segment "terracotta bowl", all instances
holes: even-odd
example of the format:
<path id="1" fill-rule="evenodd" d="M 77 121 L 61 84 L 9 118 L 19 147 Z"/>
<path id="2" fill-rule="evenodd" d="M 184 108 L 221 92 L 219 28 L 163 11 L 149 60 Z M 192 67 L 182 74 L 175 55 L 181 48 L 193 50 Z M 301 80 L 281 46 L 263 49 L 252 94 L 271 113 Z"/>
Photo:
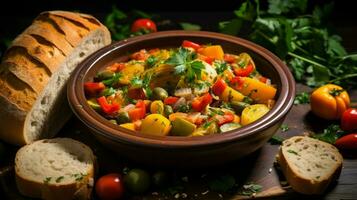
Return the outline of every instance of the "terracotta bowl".
<path id="1" fill-rule="evenodd" d="M 243 157 L 261 148 L 278 129 L 293 104 L 295 92 L 295 82 L 288 68 L 278 57 L 262 47 L 240 38 L 211 32 L 181 31 L 166 31 L 135 37 L 112 44 L 94 53 L 82 62 L 73 73 L 68 84 L 68 99 L 74 113 L 83 123 L 87 125 L 97 139 L 106 146 L 119 154 L 135 161 L 151 165 L 183 167 L 195 167 L 217 165 Z M 222 45 L 225 52 L 238 54 L 245 51 L 251 55 L 259 71 L 264 75 L 270 78 L 277 88 L 276 104 L 270 112 L 254 123 L 238 129 L 220 134 L 198 137 L 157 136 L 141 135 L 111 123 L 87 105 L 83 87 L 84 82 L 91 81 L 98 71 L 116 61 L 125 61 L 130 53 L 143 49 L 176 47 L 180 46 L 183 40 L 189 40 L 203 44 L 209 43 Z"/>

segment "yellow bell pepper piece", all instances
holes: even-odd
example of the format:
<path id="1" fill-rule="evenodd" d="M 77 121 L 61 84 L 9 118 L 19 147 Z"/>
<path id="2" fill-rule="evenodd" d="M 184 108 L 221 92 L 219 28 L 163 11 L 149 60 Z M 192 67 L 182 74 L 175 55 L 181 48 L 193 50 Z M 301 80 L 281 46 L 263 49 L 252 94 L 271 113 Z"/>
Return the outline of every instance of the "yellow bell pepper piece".
<path id="1" fill-rule="evenodd" d="M 203 49 L 199 51 L 199 53 L 205 56 L 210 57 L 216 59 L 222 60 L 224 55 L 224 52 L 221 46 L 219 45 L 211 45 L 213 46 L 208 46 L 203 48 Z"/>
<path id="2" fill-rule="evenodd" d="M 242 101 L 244 100 L 245 96 L 236 90 L 228 86 L 224 89 L 224 90 L 222 94 L 220 96 L 221 99 L 226 102 L 237 101 L 241 102 Z"/>
<path id="3" fill-rule="evenodd" d="M 243 82 L 243 86 L 236 89 L 238 90 L 238 91 L 247 96 L 248 96 L 258 103 L 266 103 L 269 99 L 274 99 L 277 89 L 270 85 L 263 83 L 258 80 L 252 78 L 246 77 L 242 77 Z"/>
<path id="4" fill-rule="evenodd" d="M 242 111 L 241 120 L 241 124 L 244 126 L 249 124 L 257 120 L 263 116 L 267 113 L 269 112 L 269 108 L 264 104 L 255 104 L 247 107 Z"/>
<path id="5" fill-rule="evenodd" d="M 135 127 L 134 123 L 123 123 L 125 124 L 120 124 L 120 126 L 125 128 L 131 130 L 135 131 Z"/>

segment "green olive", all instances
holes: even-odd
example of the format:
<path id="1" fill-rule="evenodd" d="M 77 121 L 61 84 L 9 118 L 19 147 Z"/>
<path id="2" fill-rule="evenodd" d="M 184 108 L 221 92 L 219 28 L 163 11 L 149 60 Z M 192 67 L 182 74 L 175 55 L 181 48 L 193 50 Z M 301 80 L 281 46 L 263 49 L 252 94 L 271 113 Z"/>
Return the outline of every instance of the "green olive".
<path id="1" fill-rule="evenodd" d="M 160 87 L 155 87 L 152 92 L 152 99 L 155 100 L 162 100 L 162 101 L 168 97 L 168 94 L 166 90 Z"/>
<path id="2" fill-rule="evenodd" d="M 138 194 L 146 192 L 149 189 L 150 185 L 150 175 L 145 171 L 141 169 L 131 169 L 124 177 L 124 183 L 127 188 L 132 192 Z"/>
<path id="3" fill-rule="evenodd" d="M 101 80 L 103 80 L 108 79 L 113 77 L 115 73 L 113 71 L 107 70 L 102 70 L 104 71 L 100 71 L 98 74 L 97 72 L 96 79 Z"/>
<path id="4" fill-rule="evenodd" d="M 172 128 L 170 134 L 176 136 L 187 136 L 191 134 L 195 131 L 196 127 L 196 125 L 186 120 L 179 117 L 178 117 L 173 121 L 172 122 Z"/>
<path id="5" fill-rule="evenodd" d="M 171 114 L 173 113 L 173 108 L 169 105 L 165 105 L 164 108 L 164 115 L 167 117 Z"/>
<path id="6" fill-rule="evenodd" d="M 122 124 L 131 122 L 128 112 L 120 112 L 116 118 L 116 120 L 118 124 Z"/>
<path id="7" fill-rule="evenodd" d="M 159 171 L 155 172 L 152 176 L 152 181 L 155 186 L 159 188 L 163 188 L 162 187 L 166 186 L 169 181 L 169 177 L 167 173 L 163 171 Z"/>
<path id="8" fill-rule="evenodd" d="M 242 111 L 247 107 L 251 105 L 249 104 L 244 102 L 232 101 L 231 103 L 231 107 L 232 107 L 236 114 L 238 114 L 238 115 L 242 113 Z"/>

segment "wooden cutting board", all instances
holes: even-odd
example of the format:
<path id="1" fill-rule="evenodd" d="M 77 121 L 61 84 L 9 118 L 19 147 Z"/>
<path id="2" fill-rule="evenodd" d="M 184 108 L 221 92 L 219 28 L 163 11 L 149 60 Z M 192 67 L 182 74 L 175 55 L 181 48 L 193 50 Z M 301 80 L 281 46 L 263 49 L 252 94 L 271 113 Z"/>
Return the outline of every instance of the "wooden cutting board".
<path id="1" fill-rule="evenodd" d="M 151 189 L 147 194 L 136 196 L 130 196 L 126 199 L 145 199 L 149 200 L 168 199 L 248 199 L 260 197 L 271 199 L 287 199 L 304 198 L 292 191 L 278 170 L 274 166 L 275 156 L 278 150 L 279 145 L 272 145 L 268 143 L 256 152 L 246 157 L 228 164 L 220 165 L 216 167 L 190 170 L 175 169 L 174 167 L 169 169 L 155 169 L 128 161 L 127 160 L 112 153 L 94 139 L 85 126 L 77 119 L 73 117 L 60 132 L 59 137 L 70 137 L 81 141 L 89 145 L 97 156 L 100 168 L 99 175 L 114 172 L 121 172 L 124 167 L 145 169 L 152 173 L 158 170 L 165 170 L 170 174 L 176 184 L 160 190 Z M 310 112 L 309 105 L 294 105 L 284 122 L 289 128 L 287 132 L 278 131 L 277 134 L 285 139 L 295 135 L 302 135 L 312 131 L 319 132 L 330 123 L 317 118 Z M 329 193 L 324 197 L 333 199 L 343 197 L 347 199 L 357 199 L 357 193 L 352 188 L 348 190 L 349 187 L 355 187 L 357 183 L 357 174 L 356 170 L 357 164 L 357 159 L 349 159 L 344 161 L 345 167 L 342 171 L 339 183 L 332 186 Z M 244 196 L 239 194 L 236 190 L 229 192 L 221 193 L 212 191 L 207 187 L 210 180 L 226 175 L 235 177 L 238 189 L 245 184 L 254 183 L 262 186 L 262 190 L 254 196 Z M 2 167 L 1 180 L 1 184 L 0 199 L 25 199 L 18 192 L 15 185 L 12 167 L 5 167 L 4 163 L 0 163 Z M 11 166 L 16 147 L 10 147 L 7 166 Z M 298 92 L 305 91 L 310 92 L 309 88 L 298 84 L 297 88 Z M 353 91 L 352 99 L 357 99 L 357 91 Z"/>

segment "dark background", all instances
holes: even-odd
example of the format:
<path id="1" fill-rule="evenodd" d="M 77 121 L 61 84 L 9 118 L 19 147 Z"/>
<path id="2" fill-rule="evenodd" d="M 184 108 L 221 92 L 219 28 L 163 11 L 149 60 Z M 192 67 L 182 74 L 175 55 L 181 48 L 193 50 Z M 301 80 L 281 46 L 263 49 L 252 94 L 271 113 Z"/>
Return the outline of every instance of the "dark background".
<path id="1" fill-rule="evenodd" d="M 218 22 L 233 18 L 233 10 L 238 8 L 243 1 L 241 0 L 224 0 L 219 1 L 207 0 L 203 1 L 187 0 L 94 0 L 45 0 L 23 1 L 10 0 L 0 6 L 0 37 L 1 49 L 4 48 L 3 40 L 12 40 L 15 36 L 23 31 L 40 12 L 48 10 L 61 10 L 78 11 L 91 14 L 103 21 L 106 14 L 110 12 L 113 5 L 122 10 L 127 11 L 134 9 L 142 10 L 146 12 L 159 14 L 161 18 L 168 19 L 175 21 L 185 21 L 200 24 L 204 30 L 217 31 L 217 26 Z M 336 32 L 342 36 L 344 40 L 343 44 L 348 51 L 357 51 L 357 30 L 357 7 L 353 0 L 344 0 L 336 1 L 333 12 L 330 18 L 331 25 L 336 29 Z M 309 7 L 310 11 L 316 5 L 321 5 L 331 1 L 317 0 L 309 0 Z M 266 0 L 262 0 L 262 7 L 266 6 Z"/>

